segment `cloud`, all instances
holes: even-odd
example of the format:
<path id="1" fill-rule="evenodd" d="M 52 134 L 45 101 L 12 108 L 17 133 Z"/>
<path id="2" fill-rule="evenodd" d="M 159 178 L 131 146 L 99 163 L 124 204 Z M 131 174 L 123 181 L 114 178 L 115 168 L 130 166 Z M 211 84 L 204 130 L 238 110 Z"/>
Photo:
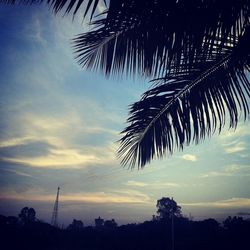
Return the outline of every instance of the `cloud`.
<path id="1" fill-rule="evenodd" d="M 182 185 L 178 183 L 167 182 L 165 183 L 160 183 L 156 184 L 162 187 L 179 187 Z"/>
<path id="2" fill-rule="evenodd" d="M 33 176 L 24 172 L 19 171 L 12 169 L 0 169 L 3 171 L 13 173 L 20 176 L 31 177 Z"/>
<path id="3" fill-rule="evenodd" d="M 57 117 L 37 115 L 29 113 L 23 116 L 18 137 L 8 137 L 0 141 L 0 148 L 2 152 L 0 156 L 2 161 L 11 162 L 36 167 L 59 168 L 83 168 L 90 165 L 97 164 L 110 164 L 112 165 L 117 163 L 115 156 L 116 147 L 113 142 L 118 134 L 117 131 L 100 126 L 96 126 L 88 127 L 86 124 L 77 113 L 69 111 L 62 115 Z M 106 138 L 100 138 L 100 134 L 106 136 Z M 102 139 L 101 144 L 100 139 Z"/>
<path id="4" fill-rule="evenodd" d="M 129 181 L 125 184 L 128 186 L 141 187 L 146 187 L 152 189 L 160 189 L 168 187 L 171 188 L 177 188 L 185 186 L 189 186 L 188 184 L 184 184 L 172 182 L 159 181 L 151 182 L 143 182 L 133 181 Z"/>
<path id="5" fill-rule="evenodd" d="M 149 203 L 150 199 L 148 196 L 137 191 L 130 190 L 128 191 L 121 191 L 123 190 L 115 192 L 90 192 L 69 194 L 60 194 L 59 198 L 60 202 L 66 202 L 89 203 L 99 203 L 97 204 L 109 203 L 128 204 Z M 0 196 L 0 199 L 12 199 L 17 200 L 34 201 L 53 202 L 55 199 L 55 195 L 45 194 L 33 194 L 29 192 L 22 194 L 17 194 L 14 192 L 6 193 Z"/>
<path id="6" fill-rule="evenodd" d="M 246 143 L 244 142 L 239 142 L 235 144 L 230 146 L 231 147 L 225 147 L 224 149 L 225 153 L 229 154 L 236 153 L 246 150 Z"/>
<path id="7" fill-rule="evenodd" d="M 148 185 L 147 183 L 143 182 L 133 181 L 131 180 L 127 182 L 126 185 L 129 186 L 140 187 L 144 187 Z"/>
<path id="8" fill-rule="evenodd" d="M 41 22 L 38 17 L 33 17 L 32 24 L 33 25 L 30 25 L 26 26 L 26 30 L 24 30 L 24 34 L 26 34 L 26 38 L 32 41 L 33 42 L 39 43 L 44 46 L 48 45 L 47 44 L 47 40 L 44 37 L 42 33 L 43 33 L 43 29 L 41 23 Z"/>
<path id="9" fill-rule="evenodd" d="M 232 173 L 222 172 L 212 171 L 206 174 L 202 175 L 201 174 L 201 178 L 215 177 L 226 176 L 230 176 L 234 175 Z"/>
<path id="10" fill-rule="evenodd" d="M 144 187 L 147 189 L 156 189 L 173 188 L 177 188 L 190 187 L 194 187 L 201 186 L 204 184 L 190 183 L 170 182 L 166 181 L 151 181 L 145 182 L 130 180 L 131 181 L 127 181 L 126 186 L 137 187 Z"/>
<path id="11" fill-rule="evenodd" d="M 171 182 L 165 182 L 157 181 L 152 183 L 151 182 L 150 187 L 155 188 L 159 189 L 157 188 L 172 187 L 180 187 L 185 185 L 183 184 Z"/>
<path id="12" fill-rule="evenodd" d="M 225 139 L 231 139 L 243 137 L 250 136 L 250 131 L 249 124 L 247 123 L 240 123 L 237 128 L 238 129 L 234 130 L 232 129 L 225 132 L 223 131 L 220 136 L 220 138 Z"/>
<path id="13" fill-rule="evenodd" d="M 109 134 L 117 136 L 120 132 L 116 130 L 109 129 L 102 127 L 89 127 L 84 130 L 88 133 L 95 134 L 105 133 L 109 133 Z"/>
<path id="14" fill-rule="evenodd" d="M 8 147 L 0 147 L 0 158 L 3 157 L 27 157 L 33 157 L 47 155 L 49 152 L 49 150 L 52 146 L 45 142 L 34 141 L 26 144 L 24 144 Z"/>
<path id="15" fill-rule="evenodd" d="M 234 176 L 248 176 L 250 173 L 249 174 L 250 168 L 250 166 L 246 165 L 239 165 L 233 164 L 233 165 L 226 167 L 223 170 L 219 171 L 212 171 L 206 174 L 202 175 L 201 174 L 201 178 L 215 177 L 219 177 L 223 176 L 227 177 Z"/>
<path id="16" fill-rule="evenodd" d="M 195 155 L 189 154 L 184 154 L 181 158 L 187 161 L 193 161 L 193 162 L 197 161 L 197 157 Z"/>
<path id="17" fill-rule="evenodd" d="M 36 157 L 32 157 L 28 156 L 27 157 L 21 156 L 5 157 L 1 157 L 0 160 L 6 162 L 14 163 L 18 164 L 27 165 L 31 167 L 47 168 L 54 169 L 77 169 L 84 168 L 96 165 L 114 165 L 118 163 L 115 157 L 115 149 L 113 145 L 108 145 L 105 147 L 81 146 L 80 149 L 74 148 L 69 148 L 55 147 L 48 148 L 48 154 Z"/>
<path id="18" fill-rule="evenodd" d="M 204 202 L 186 203 L 181 203 L 182 206 L 198 207 L 202 207 L 225 208 L 250 208 L 250 199 L 248 198 L 230 198 L 232 199 L 223 200 L 208 202 Z"/>
<path id="19" fill-rule="evenodd" d="M 34 137 L 30 137 L 27 136 L 27 137 L 12 138 L 8 138 L 10 139 L 0 141 L 0 148 L 11 147 L 22 145 L 28 144 L 30 142 L 34 141 L 35 139 Z"/>
<path id="20" fill-rule="evenodd" d="M 72 149 L 49 149 L 49 154 L 45 156 L 35 157 L 19 157 L 21 158 L 13 157 L 14 158 L 3 157 L 1 158 L 3 161 L 10 162 L 37 167 L 41 167 L 64 168 L 70 166 L 73 168 L 76 167 L 84 166 L 87 164 L 100 162 L 100 159 L 94 155 L 86 155 L 76 150 Z"/>

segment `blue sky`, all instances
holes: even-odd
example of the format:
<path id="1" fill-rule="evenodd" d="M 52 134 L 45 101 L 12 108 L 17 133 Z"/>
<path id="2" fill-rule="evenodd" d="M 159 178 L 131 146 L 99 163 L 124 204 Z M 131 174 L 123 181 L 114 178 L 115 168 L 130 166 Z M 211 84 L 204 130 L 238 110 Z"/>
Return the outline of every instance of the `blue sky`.
<path id="1" fill-rule="evenodd" d="M 216 135 L 200 144 L 186 147 L 183 152 L 176 152 L 173 156 L 154 161 L 142 170 L 130 170 L 121 167 L 115 153 L 118 147 L 119 132 L 124 128 L 128 112 L 128 105 L 137 100 L 149 86 L 146 79 L 107 79 L 99 72 L 90 72 L 81 68 L 74 58 L 70 39 L 77 34 L 87 30 L 87 24 L 82 22 L 81 16 L 76 17 L 73 23 L 71 16 L 53 15 L 47 6 L 1 6 L 0 11 L 0 73 L 1 77 L 0 106 L 0 214 L 17 215 L 22 207 L 31 206 L 35 208 L 38 218 L 50 222 L 57 186 L 61 187 L 59 214 L 60 223 L 67 224 L 74 218 L 83 220 L 85 224 L 93 224 L 95 218 L 100 215 L 106 219 L 115 218 L 119 224 L 130 222 L 137 222 L 149 219 L 156 212 L 155 203 L 161 197 L 173 197 L 182 207 L 183 214 L 187 215 L 191 213 L 195 220 L 210 217 L 219 219 L 231 215 L 236 215 L 240 212 L 250 213 L 250 157 L 249 153 L 250 135 L 250 124 L 241 122 L 235 132 L 225 127 L 220 136 Z"/>

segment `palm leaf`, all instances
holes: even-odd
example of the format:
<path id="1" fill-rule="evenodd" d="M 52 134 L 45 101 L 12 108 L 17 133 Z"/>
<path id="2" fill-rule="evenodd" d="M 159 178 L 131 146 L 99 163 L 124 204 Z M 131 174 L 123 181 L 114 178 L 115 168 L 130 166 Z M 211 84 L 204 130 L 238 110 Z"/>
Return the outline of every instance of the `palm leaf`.
<path id="1" fill-rule="evenodd" d="M 243 113 L 245 120 L 249 114 L 249 109 L 247 99 L 250 95 L 250 84 L 245 74 L 250 71 L 250 60 L 248 44 L 250 40 L 250 27 L 248 27 L 235 49 L 231 47 L 226 48 L 221 52 L 221 56 L 215 60 L 200 63 L 187 74 L 185 70 L 181 72 L 179 66 L 179 73 L 176 73 L 175 69 L 170 70 L 168 76 L 162 79 L 158 79 L 156 85 L 150 90 L 145 93 L 140 101 L 133 104 L 130 111 L 131 115 L 128 121 L 131 124 L 121 133 L 125 134 L 121 140 L 121 145 L 118 151 L 118 156 L 123 157 L 122 164 L 128 164 L 133 168 L 137 163 L 138 167 L 143 167 L 155 157 L 162 157 L 166 154 L 172 154 L 175 149 L 181 149 L 192 142 L 198 143 L 206 137 L 212 135 L 217 129 L 220 133 L 222 127 L 225 125 L 226 115 L 229 115 L 229 128 L 236 128 L 240 114 Z"/>
<path id="2" fill-rule="evenodd" d="M 232 0 L 227 6 L 219 1 L 205 0 L 207 1 L 196 1 L 198 0 L 171 2 L 163 0 L 157 1 L 146 0 L 142 2 L 129 0 L 127 1 L 117 0 L 111 2 L 105 19 L 92 23 L 95 30 L 80 35 L 75 39 L 77 58 L 82 66 L 91 70 L 95 70 L 99 69 L 107 75 L 111 74 L 138 74 L 151 77 L 162 77 L 172 64 L 178 72 L 178 66 L 182 64 L 187 63 L 191 68 L 198 55 L 200 61 L 206 61 L 210 59 L 211 55 L 215 56 L 215 51 L 219 58 L 225 44 L 230 40 L 232 46 L 236 45 L 238 36 L 242 33 L 242 29 L 249 21 L 249 0 Z M 218 44 L 218 36 L 221 40 Z M 182 61 L 185 57 L 186 62 Z"/>
<path id="3" fill-rule="evenodd" d="M 57 13 L 63 9 L 66 14 L 73 12 L 73 16 L 74 15 L 79 11 L 80 7 L 84 5 L 85 3 L 85 10 L 83 16 L 86 17 L 90 12 L 90 19 L 92 19 L 98 5 L 101 1 L 106 5 L 106 0 L 87 0 L 88 1 L 82 0 L 0 0 L 0 3 L 15 4 L 19 4 L 17 3 L 24 4 L 39 4 L 45 2 L 51 7 L 55 13 Z"/>

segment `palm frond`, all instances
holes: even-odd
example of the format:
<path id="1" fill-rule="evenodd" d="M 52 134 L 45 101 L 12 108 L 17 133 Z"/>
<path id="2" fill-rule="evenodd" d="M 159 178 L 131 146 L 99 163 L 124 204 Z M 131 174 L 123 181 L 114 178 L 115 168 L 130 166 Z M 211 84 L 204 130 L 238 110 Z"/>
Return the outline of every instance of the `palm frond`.
<path id="1" fill-rule="evenodd" d="M 163 76 L 171 65 L 175 65 L 176 70 L 178 70 L 178 66 L 185 63 L 191 67 L 198 55 L 200 61 L 206 61 L 210 59 L 211 55 L 219 57 L 226 43 L 230 42 L 231 46 L 235 46 L 244 26 L 249 22 L 250 0 L 233 0 L 226 5 L 219 1 L 208 0 L 204 1 L 196 1 L 198 0 L 172 2 L 161 0 L 155 1 L 147 0 L 143 1 L 123 0 L 110 1 L 107 17 L 99 22 L 94 22 L 94 31 L 79 35 L 75 40 L 76 44 L 76 51 L 79 62 L 84 68 L 93 69 L 99 69 L 107 75 L 120 73 L 139 74 L 144 76 L 155 77 L 159 77 Z"/>
<path id="2" fill-rule="evenodd" d="M 63 10 L 67 14 L 73 11 L 73 15 L 75 15 L 79 10 L 81 6 L 85 5 L 85 10 L 83 14 L 84 18 L 85 17 L 89 14 L 90 14 L 90 18 L 91 20 L 96 10 L 99 3 L 102 2 L 106 5 L 106 0 L 55 0 L 0 0 L 0 3 L 13 4 L 39 4 L 45 2 L 52 8 L 55 13 L 57 13 Z"/>
<path id="3" fill-rule="evenodd" d="M 217 129 L 220 133 L 222 127 L 225 125 L 226 115 L 229 115 L 229 128 L 236 128 L 240 116 L 242 113 L 245 120 L 249 114 L 249 108 L 247 99 L 250 97 L 250 83 L 245 74 L 250 71 L 250 57 L 248 45 L 250 38 L 250 27 L 248 27 L 235 49 L 226 48 L 221 54 L 221 58 L 197 64 L 195 68 L 188 72 L 184 71 L 176 73 L 174 68 L 172 75 L 170 74 L 159 83 L 159 78 L 153 89 L 146 92 L 140 101 L 133 104 L 130 111 L 131 115 L 128 121 L 131 124 L 121 133 L 125 134 L 121 140 L 121 145 L 118 151 L 118 156 L 123 157 L 122 164 L 128 164 L 133 168 L 137 163 L 138 167 L 143 167 L 155 157 L 162 157 L 167 153 L 172 154 L 175 149 L 181 149 L 192 142 L 198 143 L 206 137 L 212 135 Z"/>

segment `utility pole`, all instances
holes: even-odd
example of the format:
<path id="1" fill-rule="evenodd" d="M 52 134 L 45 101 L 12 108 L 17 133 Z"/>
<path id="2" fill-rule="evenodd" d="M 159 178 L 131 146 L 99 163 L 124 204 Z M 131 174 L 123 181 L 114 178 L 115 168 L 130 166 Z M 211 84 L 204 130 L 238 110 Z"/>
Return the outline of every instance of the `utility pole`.
<path id="1" fill-rule="evenodd" d="M 59 197 L 59 193 L 60 187 L 58 187 L 57 192 L 56 198 L 53 211 L 52 213 L 51 224 L 53 226 L 58 227 L 58 207 Z"/>
<path id="2" fill-rule="evenodd" d="M 172 241 L 172 250 L 174 250 L 174 210 L 173 205 L 171 210 L 172 210 L 171 216 L 172 218 L 171 217 L 172 221 L 172 231 L 171 229 L 172 233 L 171 231 Z M 173 202 L 173 198 L 172 196 L 172 200 Z"/>

